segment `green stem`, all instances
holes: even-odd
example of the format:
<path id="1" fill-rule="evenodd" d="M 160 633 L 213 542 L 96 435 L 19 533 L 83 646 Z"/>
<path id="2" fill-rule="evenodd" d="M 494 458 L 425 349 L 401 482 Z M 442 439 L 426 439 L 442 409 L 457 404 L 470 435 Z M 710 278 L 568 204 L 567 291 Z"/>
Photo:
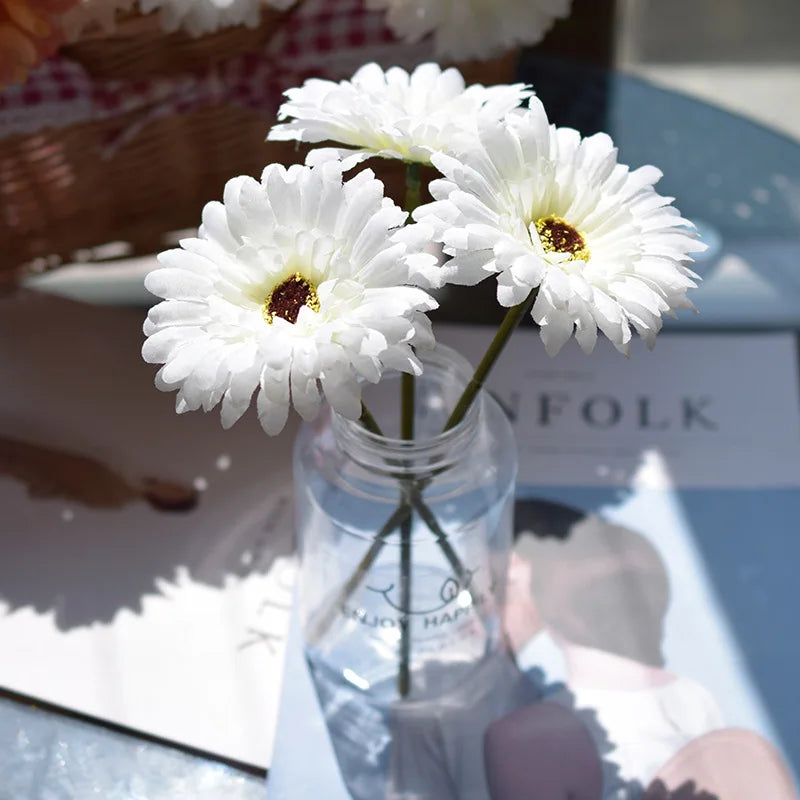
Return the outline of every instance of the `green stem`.
<path id="1" fill-rule="evenodd" d="M 410 214 L 421 204 L 421 165 L 418 163 L 408 163 L 406 171 L 406 190 L 404 206 L 404 210 Z"/>
<path id="2" fill-rule="evenodd" d="M 411 508 L 406 502 L 402 502 L 394 512 L 386 521 L 373 540 L 370 547 L 336 597 L 333 603 L 325 608 L 323 614 L 311 623 L 307 635 L 310 643 L 314 643 L 320 639 L 332 624 L 337 614 L 343 609 L 344 605 L 357 588 L 368 572 L 380 553 L 389 535 L 411 515 Z"/>
<path id="3" fill-rule="evenodd" d="M 401 438 L 405 440 L 410 440 L 414 438 L 415 395 L 415 378 L 413 374 L 406 373 L 402 373 L 401 378 Z"/>
<path id="4" fill-rule="evenodd" d="M 411 653 L 410 630 L 410 620 L 412 560 L 411 534 L 412 530 L 412 517 L 410 512 L 402 521 L 400 525 L 401 542 L 400 581 L 400 606 L 402 610 L 400 620 L 400 661 L 398 675 L 398 692 L 401 697 L 407 696 L 411 690 L 410 669 Z"/>
<path id="5" fill-rule="evenodd" d="M 523 302 L 509 309 L 474 374 L 458 401 L 446 423 L 444 430 L 449 430 L 459 423 L 466 414 L 512 334 L 521 321 L 530 311 L 536 298 L 538 289 L 533 289 Z"/>
<path id="6" fill-rule="evenodd" d="M 406 697 L 411 690 L 410 667 L 411 648 L 409 615 L 411 592 L 412 549 L 411 539 L 412 525 L 412 515 L 408 514 L 402 521 L 400 525 L 400 606 L 402 610 L 400 621 L 400 659 L 398 675 L 398 692 L 401 697 Z M 414 404 L 415 380 L 412 374 L 403 373 L 401 377 L 401 437 L 406 441 L 414 438 Z"/>
<path id="7" fill-rule="evenodd" d="M 401 551 L 400 556 L 400 606 L 403 610 L 400 622 L 400 660 L 398 676 L 398 692 L 401 697 L 407 696 L 411 690 L 410 668 L 411 649 L 409 611 L 411 603 L 412 561 L 412 515 L 408 514 L 400 524 Z M 415 378 L 413 374 L 403 373 L 401 377 L 401 439 L 412 440 L 414 436 L 415 396 Z M 421 185 L 420 164 L 413 163 L 407 165 L 406 176 L 406 192 L 404 208 L 409 214 L 421 203 Z"/>
<path id="8" fill-rule="evenodd" d="M 366 406 L 362 401 L 361 408 L 361 412 L 360 421 L 365 428 L 372 433 L 378 435 L 383 435 L 380 427 L 374 417 Z"/>
<path id="9" fill-rule="evenodd" d="M 401 439 L 414 439 L 414 421 L 415 411 L 414 407 L 415 379 L 413 374 L 403 373 L 401 377 Z M 419 163 L 408 163 L 406 171 L 406 190 L 404 206 L 404 210 L 410 214 L 421 204 L 421 168 Z"/>
<path id="10" fill-rule="evenodd" d="M 413 490 L 410 496 L 411 505 L 419 514 L 423 521 L 435 536 L 437 542 L 450 565 L 461 586 L 467 590 L 477 610 L 478 604 L 475 597 L 472 593 L 470 585 L 470 576 L 450 542 L 447 534 L 441 526 L 431 510 L 424 501 L 419 491 Z"/>

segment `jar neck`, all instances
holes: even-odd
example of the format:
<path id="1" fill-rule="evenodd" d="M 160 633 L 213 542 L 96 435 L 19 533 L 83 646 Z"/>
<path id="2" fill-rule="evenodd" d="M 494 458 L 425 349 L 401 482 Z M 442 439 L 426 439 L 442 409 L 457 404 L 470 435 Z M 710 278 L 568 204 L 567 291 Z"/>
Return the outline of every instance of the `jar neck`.
<path id="1" fill-rule="evenodd" d="M 415 435 L 413 440 L 375 433 L 365 428 L 361 422 L 348 420 L 334 413 L 332 426 L 338 445 L 353 461 L 368 470 L 395 478 L 418 481 L 444 472 L 465 461 L 477 432 L 482 409 L 482 395 L 478 396 L 461 421 L 448 430 L 443 430 L 450 414 L 473 374 L 472 366 L 455 351 L 441 345 L 429 353 L 420 355 L 424 373 L 415 380 Z M 381 430 L 393 433 L 398 429 L 400 416 L 400 375 L 382 382 L 381 386 L 365 388 L 365 403 L 372 413 L 377 415 Z"/>

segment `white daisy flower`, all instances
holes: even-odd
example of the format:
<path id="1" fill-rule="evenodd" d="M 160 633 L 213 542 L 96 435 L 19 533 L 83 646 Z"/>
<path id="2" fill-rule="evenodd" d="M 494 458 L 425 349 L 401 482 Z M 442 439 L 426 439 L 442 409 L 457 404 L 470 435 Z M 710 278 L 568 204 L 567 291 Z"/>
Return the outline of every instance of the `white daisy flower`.
<path id="1" fill-rule="evenodd" d="M 466 88 L 463 76 L 455 67 L 443 70 L 435 63 L 420 64 L 410 75 L 400 67 L 392 67 L 385 72 L 374 62 L 360 68 L 350 81 L 335 82 L 318 79 L 307 80 L 302 87 L 290 89 L 285 93 L 288 99 L 279 109 L 278 119 L 295 118 L 290 122 L 274 126 L 267 137 L 273 140 L 295 140 L 314 143 L 330 140 L 347 145 L 347 149 L 324 148 L 311 151 L 306 162 L 311 164 L 340 157 L 348 168 L 372 156 L 377 156 L 427 164 L 433 151 L 447 149 L 465 135 L 474 135 L 476 115 L 480 112 L 498 120 L 532 93 L 522 84 L 485 87 L 478 84 Z"/>
<path id="2" fill-rule="evenodd" d="M 398 37 L 414 43 L 429 34 L 433 35 L 435 52 L 438 57 L 459 60 L 491 57 L 521 45 L 531 45 L 541 41 L 556 19 L 566 17 L 570 12 L 571 0 L 367 0 L 367 8 L 387 11 L 386 20 L 388 26 Z"/>
<path id="3" fill-rule="evenodd" d="M 252 28 L 258 27 L 262 0 L 138 0 L 141 12 L 146 14 L 160 8 L 160 19 L 163 29 L 168 33 L 182 28 L 192 36 L 197 37 L 228 27 L 243 25 Z M 294 4 L 297 0 L 267 0 L 266 4 L 280 10 L 286 10 Z"/>
<path id="4" fill-rule="evenodd" d="M 422 369 L 411 347 L 433 345 L 430 324 L 424 312 L 436 307 L 436 301 L 414 283 L 437 264 L 434 258 L 421 252 L 433 231 L 402 226 L 407 215 L 383 194 L 383 186 L 368 169 L 344 183 L 338 163 L 313 168 L 272 164 L 265 169 L 260 183 L 249 176 L 234 178 L 225 185 L 224 202 L 207 203 L 197 238 L 181 241 L 181 248 L 159 254 L 161 266 L 146 276 L 146 288 L 165 300 L 150 310 L 143 330 L 148 338 L 141 351 L 146 362 L 163 364 L 155 380 L 159 390 L 177 390 L 177 413 L 202 408 L 207 411 L 221 402 L 222 423 L 227 429 L 241 417 L 258 388 L 257 408 L 262 427 L 271 435 L 284 427 L 291 404 L 305 420 L 315 417 L 323 396 L 338 413 L 355 420 L 361 414 L 359 378 L 376 383 L 386 367 L 419 374 Z"/>
<path id="5" fill-rule="evenodd" d="M 617 150 L 606 133 L 582 139 L 577 131 L 549 125 L 544 109 L 536 99 L 531 99 L 530 108 L 511 112 L 504 123 L 480 121 L 478 145 L 457 157 L 435 154 L 432 161 L 446 178 L 431 182 L 430 190 L 436 202 L 418 208 L 413 218 L 433 224 L 446 253 L 454 257 L 441 268 L 443 281 L 473 285 L 492 273 L 497 273 L 499 303 L 507 308 L 521 303 L 538 287 L 532 312 L 549 355 L 557 353 L 573 333 L 583 350 L 589 353 L 595 345 L 599 328 L 621 352 L 628 354 L 632 326 L 652 348 L 664 314 L 673 315 L 676 308 L 694 308 L 685 295 L 699 277 L 687 267 L 689 253 L 706 249 L 696 238 L 693 226 L 671 205 L 672 199 L 658 195 L 652 186 L 662 174 L 650 165 L 633 171 L 617 162 Z"/>

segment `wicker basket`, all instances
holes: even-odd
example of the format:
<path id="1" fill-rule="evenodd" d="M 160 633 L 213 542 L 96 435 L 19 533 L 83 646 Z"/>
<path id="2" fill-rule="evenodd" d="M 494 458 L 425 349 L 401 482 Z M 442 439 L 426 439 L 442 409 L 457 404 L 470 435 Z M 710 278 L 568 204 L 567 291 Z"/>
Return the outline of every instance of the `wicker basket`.
<path id="1" fill-rule="evenodd" d="M 165 248 L 168 232 L 197 226 L 204 203 L 220 197 L 225 181 L 237 174 L 259 175 L 265 164 L 277 161 L 285 163 L 303 161 L 306 149 L 291 143 L 264 142 L 276 109 L 251 110 L 234 104 L 214 103 L 149 122 L 108 160 L 101 157 L 108 138 L 135 120 L 131 115 L 1 139 L 0 147 L 0 286 L 16 282 L 28 270 L 50 269 L 75 259 L 76 252 L 114 242 L 126 242 L 125 255 L 142 255 Z M 138 79 L 187 73 L 264 45 L 283 22 L 279 13 L 267 9 L 258 29 L 234 28 L 195 40 L 182 33 L 163 35 L 154 16 L 125 15 L 114 36 L 86 39 L 65 49 L 65 54 L 82 64 L 94 79 Z M 513 75 L 515 58 L 513 54 L 495 62 L 466 65 L 468 81 L 507 82 Z M 378 159 L 372 165 L 398 201 L 402 195 L 403 165 Z"/>
<path id="2" fill-rule="evenodd" d="M 135 121 L 136 113 L 59 128 L 50 128 L 31 135 L 15 135 L 0 141 L 0 283 L 14 281 L 29 268 L 52 268 L 72 259 L 76 251 L 115 241 L 127 242 L 129 254 L 151 253 L 164 247 L 166 232 L 197 225 L 204 202 L 220 195 L 225 181 L 234 174 L 256 174 L 271 160 L 294 160 L 294 145 L 265 144 L 266 133 L 275 115 L 271 107 L 258 112 L 237 105 L 214 103 L 149 122 L 110 159 L 102 158 L 108 139 Z M 181 32 L 164 35 L 156 15 L 123 14 L 113 35 L 92 35 L 62 49 L 63 55 L 81 64 L 93 80 L 144 80 L 206 70 L 213 64 L 262 47 L 280 27 L 283 15 L 265 7 L 259 28 L 233 27 L 198 39 Z"/>
<path id="3" fill-rule="evenodd" d="M 124 122 L 124 117 L 101 123 L 88 123 L 26 137 L 16 137 L 0 143 L 1 180 L 5 194 L 0 238 L 5 267 L 45 258 L 49 268 L 69 259 L 76 250 L 120 240 L 129 243 L 131 253 L 148 253 L 162 248 L 168 232 L 197 225 L 204 202 L 220 196 L 225 180 L 236 174 L 257 174 L 270 161 L 293 161 L 296 157 L 293 143 L 264 143 L 268 120 L 245 109 L 215 105 L 150 123 L 108 162 L 100 157 L 107 135 Z"/>
<path id="4" fill-rule="evenodd" d="M 262 8 L 260 25 L 254 29 L 241 26 L 229 27 L 205 36 L 194 38 L 182 31 L 166 34 L 161 28 L 157 12 L 144 15 L 134 12 L 119 13 L 113 33 L 84 33 L 79 42 L 61 48 L 63 56 L 82 64 L 95 79 L 113 79 L 134 80 L 206 69 L 216 62 L 255 50 L 268 42 L 280 25 L 286 14 L 266 6 Z"/>

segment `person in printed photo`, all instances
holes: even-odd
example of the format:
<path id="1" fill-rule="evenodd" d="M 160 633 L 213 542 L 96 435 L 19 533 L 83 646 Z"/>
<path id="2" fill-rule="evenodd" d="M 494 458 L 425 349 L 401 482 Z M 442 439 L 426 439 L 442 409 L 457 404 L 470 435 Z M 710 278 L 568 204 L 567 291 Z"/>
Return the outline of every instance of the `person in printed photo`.
<path id="1" fill-rule="evenodd" d="M 520 501 L 516 510 L 517 537 L 509 575 L 506 628 L 519 665 L 539 687 L 542 700 L 491 725 L 485 737 L 487 775 L 493 800 L 533 799 L 684 800 L 749 800 L 756 796 L 792 800 L 797 797 L 787 770 L 776 750 L 754 732 L 729 729 L 712 694 L 693 680 L 666 670 L 662 649 L 663 627 L 670 596 L 669 578 L 659 552 L 639 533 L 562 505 L 540 501 Z M 721 769 L 735 758 L 736 769 Z"/>

